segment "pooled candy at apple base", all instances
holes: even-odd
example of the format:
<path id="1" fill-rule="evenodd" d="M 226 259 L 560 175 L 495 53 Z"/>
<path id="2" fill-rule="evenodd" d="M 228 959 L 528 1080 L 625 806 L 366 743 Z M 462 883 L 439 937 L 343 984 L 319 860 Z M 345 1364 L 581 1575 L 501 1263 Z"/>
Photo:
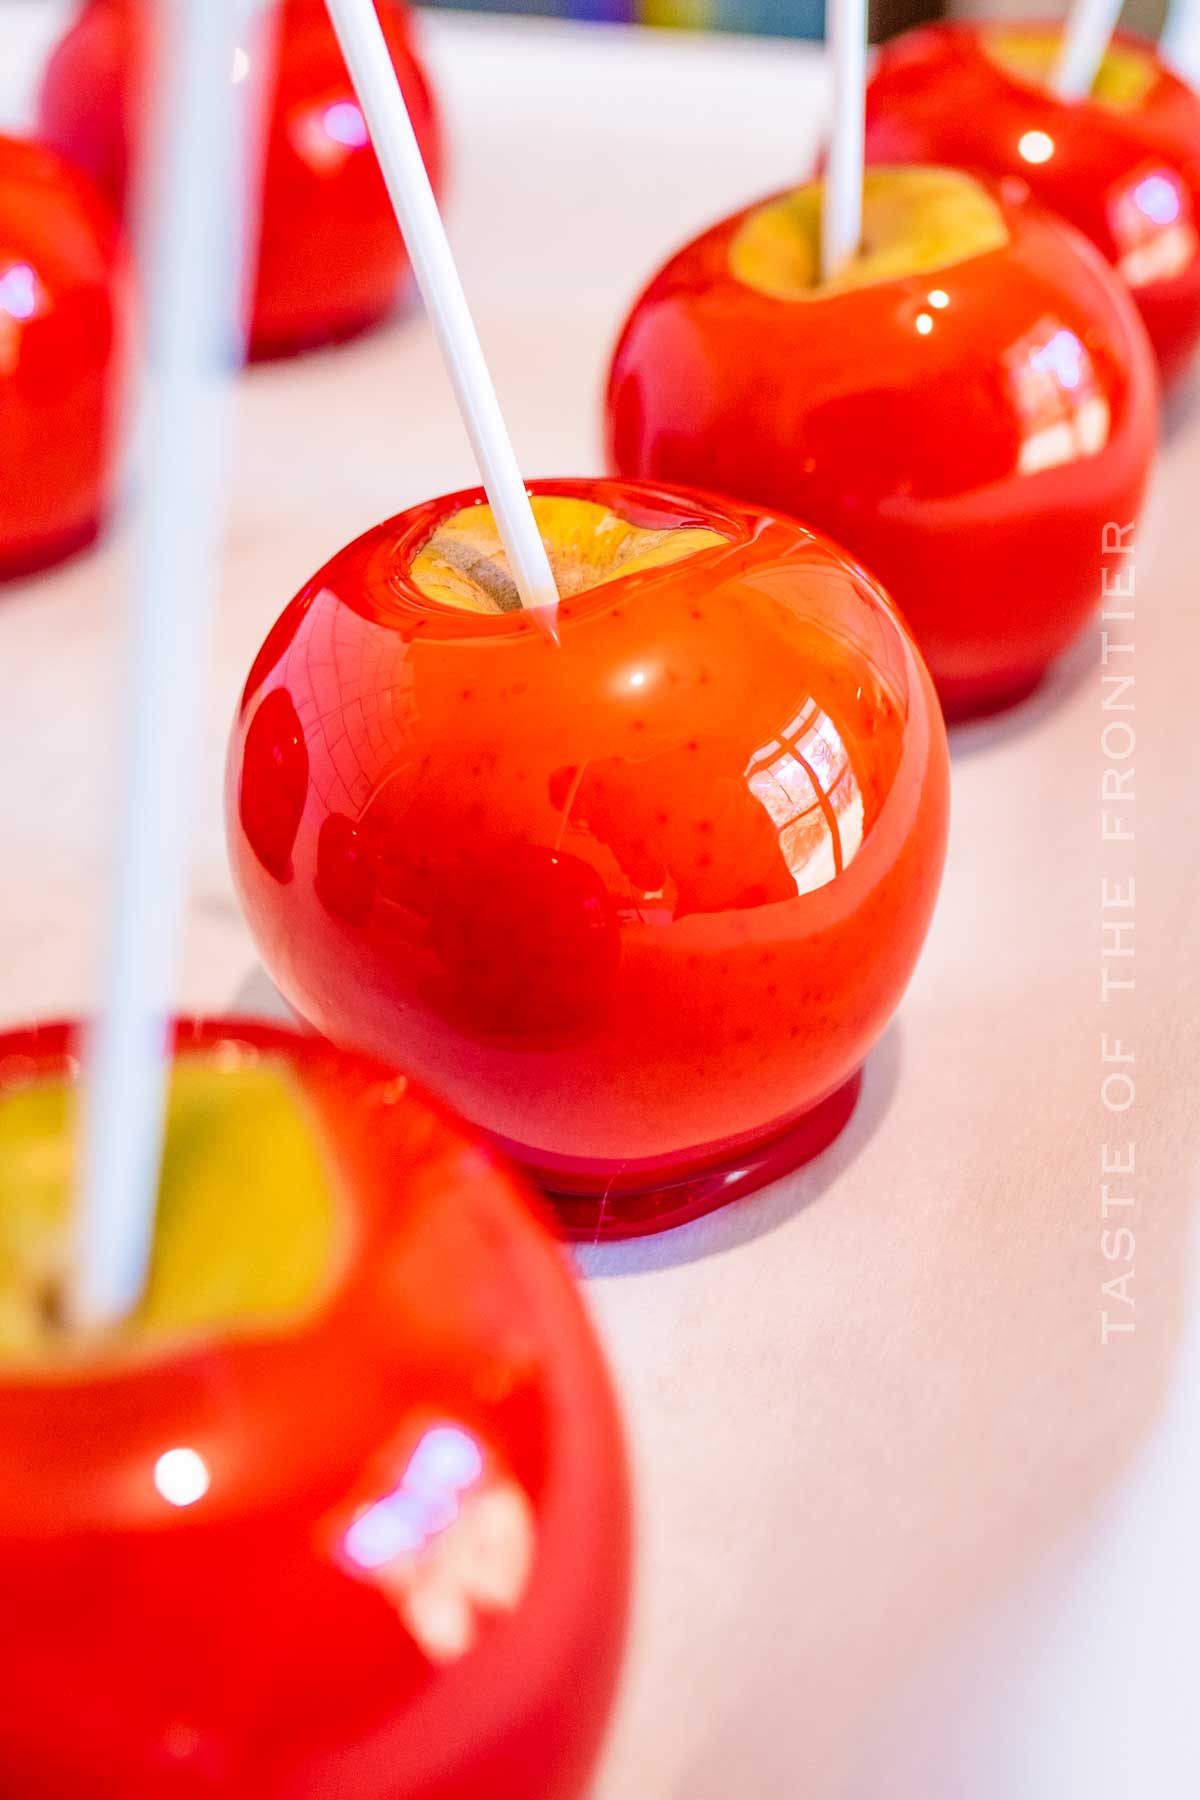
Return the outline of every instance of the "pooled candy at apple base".
<path id="1" fill-rule="evenodd" d="M 885 45 L 867 91 L 867 154 L 872 161 L 950 164 L 992 175 L 1021 178 L 1039 201 L 1082 230 L 1130 285 L 1152 340 L 1164 381 L 1174 382 L 1186 371 L 1200 339 L 1200 99 L 1148 42 L 1121 32 L 1110 43 L 1089 96 L 1080 100 L 1062 100 L 1048 86 L 1062 41 L 1056 24 L 953 23 L 923 26 Z"/>
<path id="2" fill-rule="evenodd" d="M 62 560 L 94 539 L 113 502 L 116 473 L 116 442 L 129 336 L 131 288 L 130 273 L 109 208 L 89 181 L 48 149 L 0 135 L 0 580 L 17 577 Z"/>
<path id="3" fill-rule="evenodd" d="M 264 964 L 286 997 L 321 1032 L 403 1062 L 520 1161 L 553 1196 L 567 1230 L 581 1236 L 633 1234 L 680 1221 L 785 1171 L 823 1147 L 849 1117 L 862 1063 L 899 1003 L 930 921 L 945 852 L 948 776 L 944 727 L 925 667 L 885 595 L 842 553 L 794 522 L 737 503 L 637 484 L 576 480 L 532 483 L 533 507 L 561 591 L 556 644 L 517 600 L 490 510 L 471 492 L 431 501 L 366 533 L 308 581 L 271 632 L 247 680 L 229 752 L 226 816 L 234 877 Z"/>
<path id="4" fill-rule="evenodd" d="M 840 542 L 882 582 L 912 628 L 951 717 L 994 708 L 1027 693 L 1083 629 L 1100 599 L 1103 531 L 1137 520 L 1157 440 L 1157 379 L 1146 333 L 1126 288 L 1081 235 L 1024 199 L 1011 183 L 989 184 L 950 169 L 914 167 L 868 170 L 864 185 L 863 250 L 833 281 L 820 278 L 820 188 L 816 184 L 767 200 L 717 224 L 668 260 L 634 305 L 620 335 L 608 381 L 607 422 L 611 461 L 621 475 L 692 483 L 796 516 Z"/>
<path id="5" fill-rule="evenodd" d="M 250 354 L 260 358 L 286 354 L 349 337 L 389 315 L 409 273 L 408 261 L 385 185 L 323 0 L 286 0 L 278 9 L 265 134 L 260 234 L 250 334 Z M 149 0 L 88 0 L 50 60 L 40 94 L 39 123 L 42 136 L 96 178 L 123 213 L 135 188 L 139 145 L 145 134 L 145 68 L 151 44 Z M 410 15 L 402 0 L 377 0 L 379 17 L 427 167 L 436 186 L 442 169 L 440 131 L 431 91 L 413 44 Z M 257 81 L 245 51 L 236 78 Z"/>
<path id="6" fill-rule="evenodd" d="M 121 1327 L 84 1337 L 61 1325 L 69 1236 L 76 1038 L 62 1026 L 0 1037 L 0 1429 L 7 1461 L 1 1500 L 0 1791 L 26 1800 L 171 1800 L 194 1793 L 246 1800 L 581 1800 L 607 1714 L 622 1645 L 628 1585 L 629 1500 L 622 1444 L 607 1373 L 560 1252 L 511 1176 L 392 1070 L 313 1039 L 241 1020 L 179 1028 L 151 1275 L 141 1304 Z"/>

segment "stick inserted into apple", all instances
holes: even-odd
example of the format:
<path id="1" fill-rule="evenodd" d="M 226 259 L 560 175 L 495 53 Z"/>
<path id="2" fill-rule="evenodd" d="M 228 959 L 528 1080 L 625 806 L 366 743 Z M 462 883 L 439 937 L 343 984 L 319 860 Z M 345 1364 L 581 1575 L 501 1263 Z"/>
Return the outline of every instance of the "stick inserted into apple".
<path id="1" fill-rule="evenodd" d="M 827 35 L 832 84 L 832 119 L 822 207 L 821 266 L 825 281 L 838 278 L 861 246 L 865 141 L 865 69 L 868 28 L 868 0 L 828 0 Z"/>
<path id="2" fill-rule="evenodd" d="M 146 499 L 128 613 L 129 712 L 126 717 L 103 1005 L 88 1048 L 79 1217 L 70 1306 L 76 1326 L 103 1327 L 126 1317 L 143 1292 L 151 1256 L 168 1077 L 167 1027 L 185 916 L 189 806 L 201 716 L 204 664 L 223 522 L 224 399 L 234 351 L 243 231 L 232 223 L 242 215 L 242 88 L 228 79 L 247 0 L 179 0 L 167 7 L 153 125 L 157 140 L 156 175 L 147 194 L 149 357 Z"/>
<path id="3" fill-rule="evenodd" d="M 1057 62 L 1051 80 L 1054 91 L 1063 100 L 1079 100 L 1091 93 L 1122 9 L 1123 0 L 1072 0 L 1067 16 Z"/>
<path id="4" fill-rule="evenodd" d="M 433 325 L 523 607 L 537 610 L 544 629 L 553 636 L 558 593 L 411 121 L 372 0 L 328 0 L 330 15 L 357 91 L 412 261 L 414 274 Z"/>
<path id="5" fill-rule="evenodd" d="M 948 716 L 965 718 L 1026 696 L 1087 622 L 1099 596 L 1095 545 L 1111 517 L 1137 518 L 1155 443 L 1159 403 L 1148 338 L 1124 285 L 1069 228 L 1030 200 L 1025 181 L 990 179 L 973 145 L 993 128 L 982 74 L 964 94 L 949 93 L 955 68 L 987 61 L 958 47 L 974 27 L 937 25 L 885 49 L 867 94 L 867 170 L 862 169 L 864 11 L 860 0 L 830 0 L 835 106 L 825 177 L 750 206 L 699 235 L 660 268 L 630 312 L 614 354 L 608 397 L 610 458 L 621 476 L 685 482 L 790 514 L 824 530 L 854 553 L 896 600 L 925 654 Z M 1035 88 L 996 71 L 991 89 L 1014 96 L 1003 129 L 1013 157 L 1058 159 L 1071 143 L 1081 155 L 1105 133 L 1103 108 L 1059 101 L 1046 88 L 1050 60 Z M 1131 153 L 1118 125 L 1130 207 L 1160 211 L 1175 226 L 1150 233 L 1149 248 L 1193 260 L 1195 242 L 1179 187 Z M 1167 284 L 1172 344 L 1182 349 L 1193 275 Z M 924 64 L 950 70 L 944 82 L 921 77 Z M 955 154 L 955 138 L 970 134 L 971 153 Z M 1058 33 L 1038 37 L 1054 57 Z M 945 124 L 933 154 L 933 122 Z"/>

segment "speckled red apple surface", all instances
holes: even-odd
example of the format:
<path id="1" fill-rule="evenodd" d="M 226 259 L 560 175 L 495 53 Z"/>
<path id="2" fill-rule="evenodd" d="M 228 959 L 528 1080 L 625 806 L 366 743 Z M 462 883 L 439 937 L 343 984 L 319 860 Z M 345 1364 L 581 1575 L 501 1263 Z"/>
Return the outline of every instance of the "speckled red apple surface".
<path id="1" fill-rule="evenodd" d="M 54 563 L 93 539 L 111 504 L 115 477 L 115 443 L 130 319 L 130 276 L 109 208 L 91 183 L 48 149 L 0 136 L 0 580 Z"/>
<path id="2" fill-rule="evenodd" d="M 1088 243 L 1006 185 L 988 187 L 946 170 L 908 168 L 867 173 L 864 258 L 836 283 L 820 282 L 817 249 L 819 190 L 813 186 L 745 210 L 717 224 L 669 259 L 638 299 L 622 329 L 609 377 L 607 417 L 611 462 L 622 475 L 691 483 L 796 515 L 846 546 L 887 588 L 916 634 L 949 715 L 989 710 L 1029 690 L 1084 626 L 1100 598 L 1102 535 L 1109 521 L 1137 519 L 1154 451 L 1158 416 L 1157 383 L 1147 337 L 1125 288 Z"/>
<path id="3" fill-rule="evenodd" d="M 579 1800 L 609 1707 L 623 1635 L 630 1546 L 625 1462 L 612 1397 L 594 1339 L 558 1251 L 511 1177 L 391 1070 L 313 1039 L 233 1019 L 179 1029 L 152 1276 L 139 1310 L 120 1328 L 84 1343 L 56 1323 L 68 1225 L 73 1032 L 56 1026 L 0 1037 L 0 1426 L 8 1471 L 1 1491 L 0 1790 L 24 1800 L 185 1800 L 498 1800 Z"/>
<path id="4" fill-rule="evenodd" d="M 1122 32 L 1114 39 L 1090 95 L 1082 101 L 1062 101 L 1047 85 L 1062 36 L 1057 26 L 953 23 L 925 26 L 885 45 L 867 93 L 867 155 L 883 163 L 926 161 L 1021 177 L 1038 199 L 1082 230 L 1122 275 L 1135 295 L 1167 383 L 1184 373 L 1200 337 L 1200 99 L 1149 43 Z"/>
<path id="5" fill-rule="evenodd" d="M 250 331 L 251 355 L 263 357 L 285 354 L 345 337 L 376 323 L 393 308 L 408 271 L 407 259 L 363 118 L 322 0 L 282 0 L 274 26 L 257 276 Z M 150 20 L 145 0 L 88 0 L 51 60 L 40 93 L 40 128 L 44 137 L 95 177 L 122 211 L 128 204 L 142 128 L 143 69 L 149 48 Z M 378 12 L 430 175 L 437 183 L 441 167 L 440 133 L 432 96 L 414 47 L 408 10 L 400 0 L 379 0 Z M 256 79 L 256 70 L 239 66 L 238 79 Z"/>
<path id="6" fill-rule="evenodd" d="M 525 611 L 467 612 L 422 588 L 422 553 L 480 515 L 470 493 L 432 501 L 365 534 L 310 580 L 280 618 L 249 674 L 229 752 L 227 810 L 231 859 L 247 917 L 269 971 L 299 1012 L 328 1035 L 401 1059 L 554 1189 L 565 1222 L 579 1235 L 646 1231 L 704 1210 L 810 1155 L 840 1129 L 853 1103 L 860 1066 L 900 1000 L 928 925 L 942 867 L 947 813 L 946 736 L 925 668 L 886 598 L 853 563 L 802 527 L 748 506 L 624 482 L 536 482 L 542 530 L 564 576 L 589 575 L 565 587 L 556 646 Z M 615 541 L 623 554 L 656 543 L 657 565 L 605 564 Z M 458 567 L 478 568 L 481 557 L 451 544 Z"/>

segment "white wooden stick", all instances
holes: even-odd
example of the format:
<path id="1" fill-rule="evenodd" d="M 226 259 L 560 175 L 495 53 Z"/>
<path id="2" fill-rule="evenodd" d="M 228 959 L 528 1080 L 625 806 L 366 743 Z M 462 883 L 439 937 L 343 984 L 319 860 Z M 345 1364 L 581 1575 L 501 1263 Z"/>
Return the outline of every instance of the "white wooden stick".
<path id="1" fill-rule="evenodd" d="M 144 1289 L 153 1240 L 169 1062 L 167 1037 L 185 911 L 193 768 L 201 721 L 209 615 L 218 577 L 225 398 L 236 339 L 245 180 L 239 127 L 245 86 L 232 81 L 233 59 L 247 0 L 171 0 L 163 6 L 152 188 L 147 197 L 149 380 L 142 509 L 127 621 L 128 686 L 103 1006 L 88 1043 L 84 1078 L 81 1188 L 69 1309 L 73 1324 L 85 1329 L 114 1324 L 135 1307 Z"/>
<path id="2" fill-rule="evenodd" d="M 1090 94 L 1121 11 L 1123 0 L 1073 0 L 1067 16 L 1058 58 L 1050 85 L 1059 98 L 1078 101 Z"/>
<path id="3" fill-rule="evenodd" d="M 527 608 L 556 608 L 559 599 L 547 557 L 404 100 L 372 0 L 326 0 L 377 153 L 418 284 L 432 322 L 522 603 Z"/>
<path id="4" fill-rule="evenodd" d="M 833 279 L 857 253 L 861 244 L 865 125 L 865 70 L 868 29 L 868 0 L 827 0 L 827 39 L 832 81 L 832 133 L 825 177 L 822 212 L 821 264 L 823 280 Z"/>

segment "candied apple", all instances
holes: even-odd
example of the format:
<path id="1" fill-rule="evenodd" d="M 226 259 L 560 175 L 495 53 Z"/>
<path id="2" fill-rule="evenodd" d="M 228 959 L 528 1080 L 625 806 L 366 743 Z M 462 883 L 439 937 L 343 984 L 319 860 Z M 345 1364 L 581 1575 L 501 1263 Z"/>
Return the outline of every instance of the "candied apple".
<path id="1" fill-rule="evenodd" d="M 62 1326 L 62 1286 L 68 1258 L 75 1070 L 73 1033 L 57 1026 L 0 1038 L 0 1428 L 8 1466 L 1 1496 L 0 1790 L 23 1800 L 166 1800 L 209 1793 L 235 1800 L 576 1800 L 584 1792 L 611 1696 L 623 1637 L 629 1550 L 627 1476 L 613 1400 L 595 1341 L 557 1249 L 509 1175 L 391 1070 L 307 1036 L 223 1019 L 178 1031 L 152 1269 L 141 1305 L 119 1328 L 85 1335 Z"/>
<path id="2" fill-rule="evenodd" d="M 128 345 L 131 280 L 110 210 L 89 181 L 44 147 L 0 136 L 0 579 L 17 576 L 58 561 L 94 539 L 113 501 L 116 438 Z"/>
<path id="3" fill-rule="evenodd" d="M 950 716 L 985 710 L 1026 693 L 1086 623 L 1099 597 L 1103 530 L 1114 520 L 1126 527 L 1138 514 L 1156 443 L 1157 383 L 1147 336 L 1124 286 L 1080 235 L 1011 191 L 951 170 L 917 166 L 866 172 L 862 251 L 834 281 L 820 279 L 820 187 L 814 184 L 752 207 L 713 227 L 669 259 L 637 301 L 621 333 L 609 379 L 607 414 L 611 461 L 621 475 L 690 483 L 795 515 L 845 545 L 885 585 L 914 631 Z"/>
<path id="4" fill-rule="evenodd" d="M 567 1230 L 581 1237 L 646 1232 L 702 1212 L 815 1154 L 847 1120 L 863 1061 L 897 1006 L 927 929 L 940 877 L 948 810 L 945 729 L 923 664 L 886 597 L 853 562 L 799 524 L 741 504 L 626 482 L 536 482 L 532 503 L 560 591 L 556 645 L 518 602 L 491 513 L 476 493 L 440 498 L 377 527 L 335 557 L 282 614 L 248 677 L 229 752 L 227 816 L 234 875 L 263 960 L 286 997 L 321 1032 L 399 1060 L 461 1109 L 552 1192 Z"/>

